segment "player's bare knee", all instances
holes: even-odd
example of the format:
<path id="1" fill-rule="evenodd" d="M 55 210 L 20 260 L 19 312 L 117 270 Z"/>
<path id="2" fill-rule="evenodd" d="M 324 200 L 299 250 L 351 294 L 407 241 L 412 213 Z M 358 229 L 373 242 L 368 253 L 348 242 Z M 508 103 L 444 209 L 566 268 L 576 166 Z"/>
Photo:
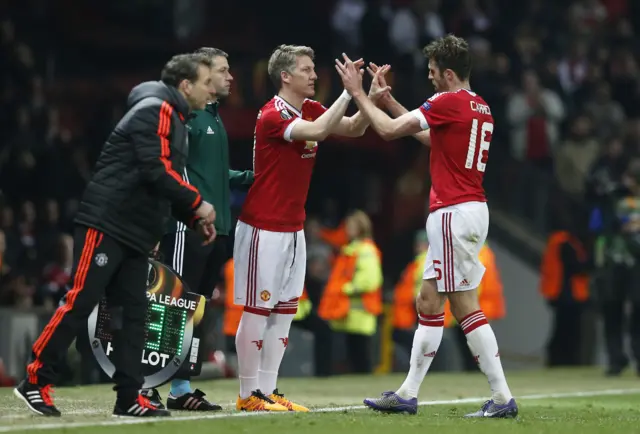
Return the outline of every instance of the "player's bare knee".
<path id="1" fill-rule="evenodd" d="M 435 279 L 427 279 L 429 280 L 424 280 L 420 291 L 416 299 L 416 308 L 419 313 L 425 315 L 436 315 L 442 313 L 444 310 L 444 305 L 446 300 L 442 294 L 438 293 L 437 287 Z"/>
<path id="2" fill-rule="evenodd" d="M 466 291 L 456 292 L 448 294 L 452 314 L 459 322 L 468 315 L 476 311 L 480 310 L 477 289 L 476 289 Z"/>

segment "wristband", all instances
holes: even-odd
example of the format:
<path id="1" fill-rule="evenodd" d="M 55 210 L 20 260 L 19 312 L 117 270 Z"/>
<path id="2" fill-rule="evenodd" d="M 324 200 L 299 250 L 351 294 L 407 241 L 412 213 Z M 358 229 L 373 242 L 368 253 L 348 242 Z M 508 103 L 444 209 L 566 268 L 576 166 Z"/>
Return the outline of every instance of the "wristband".
<path id="1" fill-rule="evenodd" d="M 349 101 L 353 98 L 352 97 L 346 90 L 346 88 L 340 96 L 341 98 L 345 98 L 348 102 Z"/>

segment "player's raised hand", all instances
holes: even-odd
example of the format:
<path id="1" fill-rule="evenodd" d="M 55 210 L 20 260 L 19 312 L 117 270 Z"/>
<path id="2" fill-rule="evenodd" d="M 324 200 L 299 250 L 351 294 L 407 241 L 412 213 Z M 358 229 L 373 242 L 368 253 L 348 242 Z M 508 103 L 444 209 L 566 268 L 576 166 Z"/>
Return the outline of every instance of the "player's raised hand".
<path id="1" fill-rule="evenodd" d="M 343 52 L 344 64 L 337 59 L 335 59 L 336 64 L 336 68 L 343 82 L 345 88 L 351 95 L 363 91 L 362 84 L 362 78 L 364 71 L 358 68 L 355 62 L 351 61 L 347 55 Z M 361 65 L 364 65 L 363 60 Z"/>
<path id="2" fill-rule="evenodd" d="M 374 102 L 378 102 L 382 99 L 389 96 L 390 90 L 391 92 L 391 87 L 387 85 L 385 78 L 385 74 L 391 69 L 390 65 L 386 64 L 379 68 L 375 63 L 371 63 L 367 70 L 372 77 L 373 78 L 369 92 L 370 99 Z"/>
<path id="3" fill-rule="evenodd" d="M 354 66 L 358 69 L 360 70 L 365 64 L 364 60 L 361 58 L 353 62 Z"/>

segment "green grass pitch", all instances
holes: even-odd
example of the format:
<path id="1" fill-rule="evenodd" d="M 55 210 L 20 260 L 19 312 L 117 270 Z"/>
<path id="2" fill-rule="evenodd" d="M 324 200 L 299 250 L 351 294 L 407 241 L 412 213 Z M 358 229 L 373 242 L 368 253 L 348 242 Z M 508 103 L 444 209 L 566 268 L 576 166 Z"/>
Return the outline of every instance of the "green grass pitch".
<path id="1" fill-rule="evenodd" d="M 0 389 L 0 432 L 80 433 L 84 432 L 118 434 L 126 433 L 185 434 L 206 433 L 351 434 L 382 433 L 395 434 L 433 432 L 457 434 L 482 433 L 500 434 L 525 433 L 579 434 L 637 432 L 640 425 L 640 380 L 630 374 L 619 378 L 604 378 L 601 371 L 590 369 L 573 370 L 523 371 L 507 373 L 511 389 L 519 403 L 520 414 L 517 420 L 464 420 L 462 415 L 478 408 L 489 393 L 488 386 L 483 374 L 429 374 L 423 385 L 420 397 L 422 404 L 416 416 L 378 414 L 362 408 L 362 399 L 387 390 L 395 390 L 403 380 L 402 375 L 376 376 L 350 376 L 325 379 L 281 379 L 279 388 L 292 399 L 311 408 L 313 412 L 305 414 L 277 414 L 239 413 L 234 410 L 237 388 L 236 380 L 220 380 L 195 383 L 195 387 L 204 390 L 210 399 L 223 405 L 224 411 L 216 413 L 174 412 L 170 420 L 124 419 L 111 417 L 115 394 L 108 385 L 57 389 L 54 398 L 58 407 L 63 413 L 62 418 L 45 418 L 31 414 L 10 388 Z M 160 390 L 165 399 L 168 390 L 167 385 Z"/>

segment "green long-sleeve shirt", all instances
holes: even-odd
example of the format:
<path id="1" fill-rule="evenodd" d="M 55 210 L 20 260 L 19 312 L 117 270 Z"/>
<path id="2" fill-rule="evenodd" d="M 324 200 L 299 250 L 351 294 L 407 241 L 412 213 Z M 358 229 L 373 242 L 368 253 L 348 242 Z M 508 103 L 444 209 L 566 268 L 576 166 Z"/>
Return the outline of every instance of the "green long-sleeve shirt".
<path id="1" fill-rule="evenodd" d="M 204 200 L 212 204 L 216 211 L 215 227 L 218 234 L 223 235 L 228 235 L 231 229 L 230 189 L 253 183 L 253 172 L 230 170 L 229 165 L 229 152 L 228 137 L 218 111 L 218 103 L 211 103 L 203 110 L 193 111 L 194 116 L 190 119 L 187 125 L 189 133 L 189 152 L 185 177 L 188 182 L 198 188 Z M 172 231 L 184 229 L 183 225 L 174 222 L 170 226 Z"/>

